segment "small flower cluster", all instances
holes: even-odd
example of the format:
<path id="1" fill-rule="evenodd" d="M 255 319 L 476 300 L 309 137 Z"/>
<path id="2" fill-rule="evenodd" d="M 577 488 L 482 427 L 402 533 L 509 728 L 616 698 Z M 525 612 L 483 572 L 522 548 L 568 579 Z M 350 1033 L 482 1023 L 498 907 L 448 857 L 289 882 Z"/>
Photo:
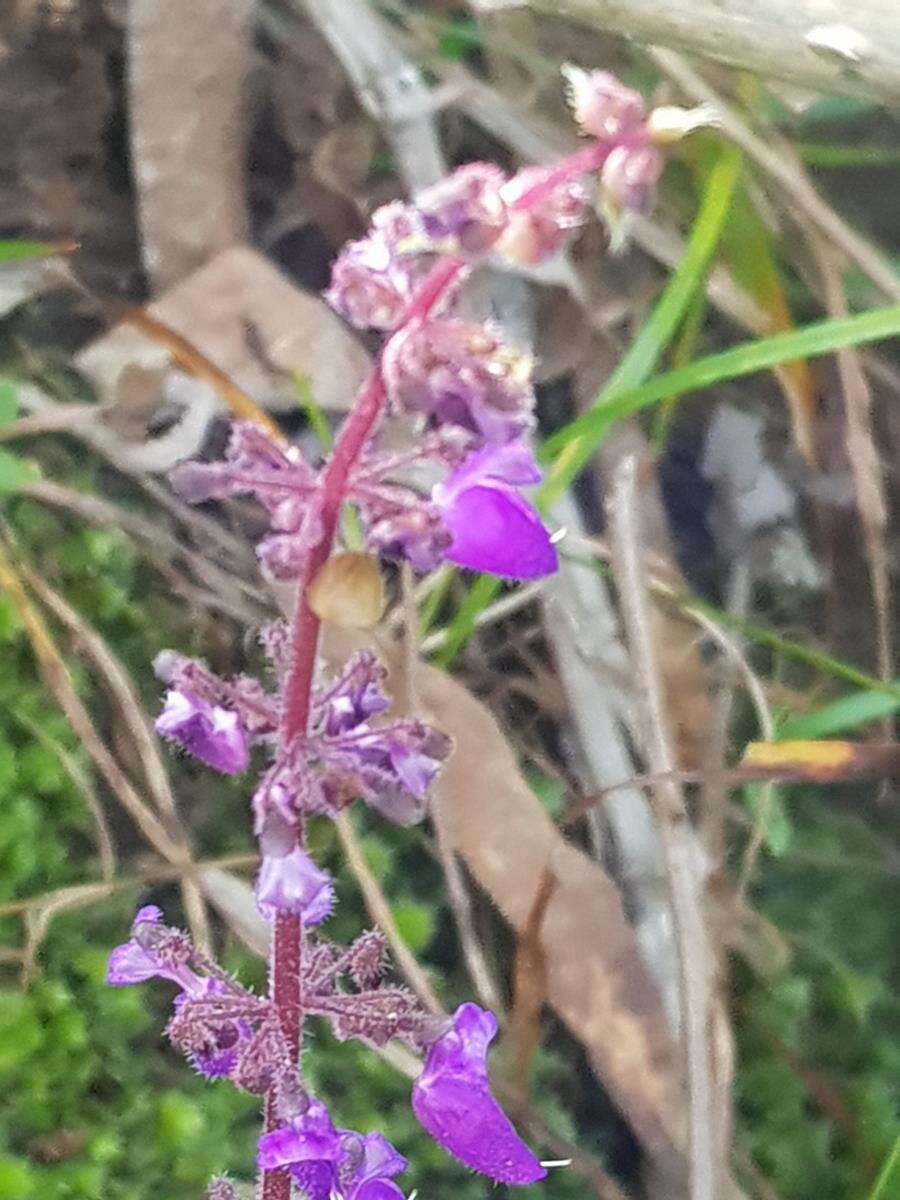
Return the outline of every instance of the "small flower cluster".
<path id="1" fill-rule="evenodd" d="M 320 468 L 306 461 L 297 447 L 278 443 L 251 422 L 236 422 L 222 462 L 182 464 L 173 475 L 173 486 L 192 503 L 253 494 L 266 513 L 269 528 L 257 551 L 269 576 L 299 584 L 294 623 L 275 622 L 260 634 L 272 670 L 268 682 L 247 676 L 224 679 L 201 663 L 167 650 L 156 659 L 155 671 L 168 690 L 156 730 L 204 763 L 228 776 L 245 772 L 253 754 L 263 758 L 251 808 L 262 857 L 255 892 L 260 912 L 275 925 L 270 962 L 271 996 L 260 1000 L 197 952 L 186 935 L 165 925 L 157 908 L 139 910 L 129 940 L 110 955 L 108 981 L 120 987 L 160 976 L 178 988 L 167 1033 L 199 1072 L 266 1096 L 266 1128 L 258 1144 L 262 1200 L 290 1200 L 292 1181 L 306 1200 L 396 1200 L 405 1159 L 380 1135 L 337 1128 L 324 1104 L 303 1089 L 298 1064 L 305 1016 L 325 1018 L 339 1039 L 355 1037 L 377 1048 L 398 1037 L 426 1058 L 412 1093 L 412 1107 L 425 1130 L 465 1164 L 502 1184 L 528 1184 L 546 1174 L 491 1094 L 485 1059 L 498 1022 L 475 1004 L 463 1004 L 451 1019 L 426 1014 L 407 990 L 386 982 L 383 938 L 370 931 L 343 949 L 320 935 L 335 902 L 331 877 L 305 851 L 305 826 L 311 816 L 334 818 L 358 797 L 389 821 L 406 825 L 424 817 L 430 785 L 451 748 L 449 739 L 415 716 L 389 719 L 384 670 L 372 653 L 359 653 L 329 682 L 316 673 L 319 610 L 310 603 L 309 591 L 330 555 L 343 506 L 357 507 L 370 549 L 428 572 L 444 560 L 516 580 L 545 576 L 558 566 L 553 541 L 523 490 L 541 481 L 527 438 L 535 426 L 530 358 L 505 343 L 498 332 L 455 317 L 452 307 L 467 272 L 490 252 L 531 264 L 559 251 L 588 210 L 587 175 L 598 171 L 607 208 L 633 209 L 644 205 L 663 164 L 657 148 L 696 120 L 676 109 L 646 114 L 641 98 L 606 73 L 568 70 L 574 114 L 591 143 L 554 168 L 530 168 L 509 179 L 492 164 L 470 163 L 408 204 L 394 203 L 376 212 L 368 236 L 347 246 L 335 262 L 328 299 L 351 323 L 390 335 L 328 459 Z M 386 416 L 404 417 L 418 435 L 414 451 L 391 453 L 376 440 Z M 208 1194 L 218 1200 L 233 1200 L 232 1184 L 217 1177 Z"/>
<path id="2" fill-rule="evenodd" d="M 279 1126 L 260 1137 L 258 1163 L 263 1170 L 286 1168 L 310 1200 L 386 1200 L 403 1194 L 390 1180 L 405 1168 L 406 1162 L 380 1134 L 361 1135 L 334 1127 L 325 1104 L 310 1097 L 300 1085 L 274 1005 L 251 994 L 197 952 L 186 934 L 164 925 L 158 908 L 148 905 L 137 912 L 130 939 L 110 954 L 107 979 L 112 986 L 129 986 L 158 976 L 178 986 L 167 1034 L 173 1045 L 184 1053 L 198 1072 L 211 1079 L 228 1078 L 243 1091 L 275 1095 Z M 327 1019 L 339 1040 L 354 1037 L 376 1048 L 397 1037 L 419 1052 L 427 1048 L 425 1065 L 413 1088 L 412 1106 L 423 1127 L 462 1161 L 501 1183 L 526 1183 L 543 1177 L 545 1170 L 520 1139 L 490 1091 L 486 1066 L 486 1050 L 497 1029 L 494 1016 L 473 1004 L 462 1005 L 451 1020 L 426 1014 L 407 990 L 384 983 L 385 951 L 382 935 L 368 931 L 345 950 L 324 939 L 309 947 L 303 977 L 304 1012 Z"/>

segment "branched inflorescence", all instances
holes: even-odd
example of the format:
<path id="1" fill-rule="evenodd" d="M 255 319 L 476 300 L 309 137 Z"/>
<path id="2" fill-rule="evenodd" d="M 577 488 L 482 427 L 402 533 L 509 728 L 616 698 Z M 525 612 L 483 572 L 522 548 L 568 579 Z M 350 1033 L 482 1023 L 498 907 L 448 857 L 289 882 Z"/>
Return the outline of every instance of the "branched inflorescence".
<path id="1" fill-rule="evenodd" d="M 412 1108 L 427 1132 L 461 1161 L 499 1183 L 527 1185 L 546 1174 L 490 1093 L 485 1054 L 498 1026 L 492 1013 L 464 1003 L 450 1020 L 425 1013 L 411 993 L 385 979 L 385 951 L 380 933 L 366 932 L 344 949 L 313 932 L 334 908 L 333 880 L 305 851 L 304 828 L 310 816 L 335 817 L 357 798 L 399 825 L 419 821 L 426 812 L 429 786 L 452 747 L 446 737 L 415 716 L 389 719 L 383 668 L 371 652 L 357 653 L 332 680 L 317 674 L 318 619 L 308 604 L 307 590 L 331 552 L 342 509 L 355 506 L 370 550 L 425 572 L 445 561 L 512 579 L 538 578 L 557 569 L 554 542 L 523 490 L 541 479 L 526 438 L 535 426 L 529 355 L 505 344 L 499 331 L 454 317 L 453 307 L 468 270 L 492 252 L 529 265 L 557 252 L 588 211 L 588 175 L 599 171 L 602 210 L 621 215 L 644 205 L 663 167 L 659 146 L 696 126 L 697 115 L 667 108 L 647 115 L 641 97 L 607 74 L 569 68 L 567 76 L 574 115 L 590 141 L 574 155 L 551 168 L 529 168 L 509 179 L 493 164 L 464 165 L 411 204 L 393 203 L 375 212 L 368 236 L 345 247 L 335 263 L 327 299 L 351 323 L 390 335 L 324 467 L 314 468 L 293 445 L 279 444 L 253 423 L 235 423 L 223 462 L 182 464 L 172 476 L 175 488 L 191 502 L 252 493 L 268 514 L 269 531 L 257 548 L 262 567 L 271 578 L 296 582 L 299 596 L 293 623 L 276 622 L 259 634 L 271 667 L 270 679 L 222 678 L 202 664 L 171 651 L 159 655 L 154 669 L 168 690 L 156 730 L 220 773 L 243 774 L 255 754 L 262 768 L 252 799 L 253 822 L 262 855 L 255 893 L 261 914 L 273 922 L 269 997 L 257 998 L 200 953 L 151 906 L 138 911 L 130 938 L 109 957 L 109 983 L 126 986 L 159 976 L 178 987 L 167 1034 L 199 1072 L 265 1097 L 266 1125 L 258 1146 L 262 1200 L 289 1200 L 293 1186 L 307 1200 L 390 1200 L 404 1195 L 394 1181 L 407 1163 L 382 1136 L 336 1128 L 324 1104 L 306 1091 L 298 1069 L 304 1017 L 322 1017 L 339 1039 L 356 1038 L 376 1048 L 397 1037 L 426 1058 L 412 1091 Z M 378 445 L 384 419 L 401 414 L 419 426 L 414 452 L 392 452 Z M 236 1194 L 227 1179 L 215 1179 L 208 1195 L 227 1200 Z"/>

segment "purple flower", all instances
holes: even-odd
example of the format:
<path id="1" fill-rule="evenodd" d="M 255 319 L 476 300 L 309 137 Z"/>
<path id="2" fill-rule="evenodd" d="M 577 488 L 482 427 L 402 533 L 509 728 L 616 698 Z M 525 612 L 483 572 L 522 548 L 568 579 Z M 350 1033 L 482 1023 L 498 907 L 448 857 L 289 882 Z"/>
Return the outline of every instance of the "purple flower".
<path id="1" fill-rule="evenodd" d="M 228 1002 L 228 990 L 221 980 L 203 977 L 192 988 L 176 996 L 174 1000 L 175 1013 L 167 1029 L 171 1041 L 185 1052 L 190 1062 L 199 1073 L 210 1079 L 226 1078 L 231 1075 L 238 1063 L 242 1050 L 252 1038 L 253 1030 L 249 1020 L 215 1011 L 217 1000 Z"/>
<path id="2" fill-rule="evenodd" d="M 232 1074 L 243 1049 L 250 1041 L 254 1032 L 248 1016 L 255 999 L 229 980 L 201 975 L 190 966 L 195 952 L 187 935 L 162 923 L 160 909 L 147 905 L 136 914 L 129 940 L 112 951 L 108 959 L 107 982 L 114 986 L 129 986 L 157 977 L 171 981 L 181 989 L 174 999 L 174 1014 L 167 1031 L 172 1042 L 185 1052 L 198 1071 L 210 1078 L 217 1078 Z"/>
<path id="3" fill-rule="evenodd" d="M 531 359 L 505 346 L 496 334 L 481 326 L 451 319 L 418 322 L 399 332 L 385 347 L 382 372 L 392 405 L 400 412 L 425 413 L 433 426 L 455 425 L 475 436 L 476 444 L 509 442 L 533 427 L 534 394 L 531 384 Z"/>
<path id="4" fill-rule="evenodd" d="M 506 227 L 507 215 L 501 191 L 506 176 L 494 164 L 474 162 L 458 168 L 443 180 L 415 196 L 415 205 L 424 234 L 442 250 L 465 257 L 476 257 L 489 250 Z"/>
<path id="5" fill-rule="evenodd" d="M 233 424 L 224 461 L 213 463 L 186 462 L 178 466 L 171 474 L 172 485 L 187 500 L 194 503 L 236 494 L 253 493 L 268 512 L 272 533 L 256 547 L 260 559 L 274 577 L 291 580 L 301 573 L 305 557 L 321 535 L 321 522 L 316 502 L 318 474 L 302 457 L 297 447 L 281 448 L 252 422 L 239 421 Z"/>
<path id="6" fill-rule="evenodd" d="M 133 923 L 132 934 L 128 941 L 113 949 L 108 960 L 107 983 L 113 986 L 127 986 L 143 982 L 155 977 L 166 978 L 187 991 L 200 985 L 200 978 L 188 965 L 190 946 L 186 938 L 161 924 L 162 912 L 155 906 L 146 906 L 138 910 Z"/>
<path id="7" fill-rule="evenodd" d="M 364 801 L 394 823 L 404 825 L 416 823 L 424 816 L 429 787 L 451 748 L 450 739 L 413 717 L 372 729 L 362 729 L 334 742 L 328 751 L 337 779 L 345 778 L 345 785 L 357 791 Z"/>
<path id="8" fill-rule="evenodd" d="M 297 1182 L 308 1200 L 330 1200 L 333 1196 L 345 1200 L 402 1200 L 403 1193 L 391 1180 L 405 1169 L 407 1162 L 379 1133 L 359 1135 L 350 1131 L 336 1129 L 324 1104 L 313 1099 L 304 1113 L 295 1117 L 287 1124 L 261 1137 L 258 1146 L 258 1165 L 264 1170 L 286 1168 Z"/>
<path id="9" fill-rule="evenodd" d="M 432 498 L 439 508 L 453 540 L 445 555 L 449 560 L 467 568 L 513 579 L 532 579 L 553 573 L 558 567 L 557 555 L 549 534 L 533 506 L 519 494 L 517 488 L 540 482 L 541 475 L 529 450 L 519 442 L 500 447 L 488 447 L 471 455 L 448 479 L 433 490 Z"/>
<path id="10" fill-rule="evenodd" d="M 208 703 L 235 713 L 249 741 L 266 740 L 277 731 L 279 719 L 279 705 L 277 697 L 265 691 L 258 680 L 250 676 L 242 675 L 226 680 L 212 671 L 203 663 L 171 650 L 164 650 L 159 653 L 153 663 L 154 674 L 170 689 L 191 694 Z"/>
<path id="11" fill-rule="evenodd" d="M 171 689 L 167 692 L 164 709 L 156 719 L 155 728 L 160 734 L 179 743 L 188 751 L 203 762 L 221 772 L 234 775 L 245 770 L 248 760 L 248 752 L 246 732 L 236 713 L 209 702 L 186 690 Z"/>
<path id="12" fill-rule="evenodd" d="M 451 542 L 451 537 L 436 506 L 410 493 L 410 501 L 400 504 L 385 503 L 379 500 L 361 505 L 366 526 L 366 542 L 371 549 L 389 559 L 408 561 L 415 571 L 426 573 L 440 565 Z"/>
<path id="13" fill-rule="evenodd" d="M 381 689 L 386 673 L 382 665 L 371 651 L 360 651 L 353 655 L 346 665 L 339 679 L 329 688 L 314 695 L 314 707 L 316 723 L 320 723 L 328 736 L 335 736 L 352 728 L 385 710 L 390 703 Z"/>
<path id="14" fill-rule="evenodd" d="M 421 239 L 417 216 L 410 207 L 398 201 L 378 209 L 373 215 L 371 232 L 365 238 L 346 244 L 333 264 L 331 282 L 324 298 L 344 317 L 359 328 L 394 329 L 412 296 L 415 281 L 421 276 L 427 265 L 423 255 L 414 253 L 413 249 Z"/>
<path id="15" fill-rule="evenodd" d="M 318 925 L 329 916 L 334 904 L 334 891 L 332 879 L 328 872 L 318 867 L 300 846 L 296 846 L 291 852 L 281 857 L 269 855 L 263 857 L 256 887 L 257 903 L 263 915 L 271 920 L 281 911 L 301 916 L 305 926 Z"/>
<path id="16" fill-rule="evenodd" d="M 413 1085 L 412 1106 L 419 1121 L 438 1143 L 465 1164 L 498 1182 L 521 1185 L 545 1178 L 546 1171 L 521 1139 L 490 1091 L 486 1063 L 487 1047 L 496 1034 L 497 1022 L 493 1014 L 469 1002 L 460 1006 L 454 1014 L 452 1028 L 431 1045 L 422 1073 Z"/>
<path id="17" fill-rule="evenodd" d="M 663 170 L 664 160 L 659 150 L 652 146 L 640 146 L 636 147 L 618 146 L 610 153 L 601 171 L 600 181 L 603 199 L 614 215 L 619 212 L 640 212 L 647 207 L 652 191 Z"/>

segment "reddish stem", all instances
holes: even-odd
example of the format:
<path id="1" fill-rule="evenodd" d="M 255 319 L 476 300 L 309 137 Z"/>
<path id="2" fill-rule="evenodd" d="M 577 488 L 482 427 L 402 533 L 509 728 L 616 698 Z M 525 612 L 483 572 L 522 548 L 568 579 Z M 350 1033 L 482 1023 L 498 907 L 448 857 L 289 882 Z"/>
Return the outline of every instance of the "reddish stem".
<path id="1" fill-rule="evenodd" d="M 280 739 L 283 746 L 307 730 L 318 643 L 320 622 L 307 603 L 308 586 L 330 555 L 350 475 L 381 416 L 386 394 L 378 361 L 340 433 L 323 474 L 320 493 L 322 534 L 307 559 L 299 582 L 291 642 L 291 667 L 284 688 Z M 302 928 L 299 917 L 282 912 L 275 920 L 270 967 L 272 998 L 295 1062 L 299 1061 L 303 1017 L 301 992 Z M 435 265 L 405 311 L 398 327 L 427 315 L 464 268 L 458 260 L 446 259 Z M 291 1176 L 282 1169 L 262 1172 L 259 1200 L 290 1200 Z M 268 1094 L 265 1110 L 265 1131 L 272 1131 L 279 1123 L 272 1092 Z"/>
<path id="2" fill-rule="evenodd" d="M 561 184 L 580 175 L 590 174 L 600 169 L 613 150 L 620 146 L 642 144 L 647 140 L 642 127 L 637 131 L 632 132 L 614 142 L 599 140 L 591 143 L 582 149 L 563 159 L 554 167 L 544 172 L 534 185 L 523 192 L 510 206 L 513 210 L 522 211 L 534 207 Z"/>
<path id="3" fill-rule="evenodd" d="M 323 472 L 320 491 L 321 537 L 307 558 L 298 587 L 291 642 L 291 665 L 284 688 L 280 740 L 283 747 L 308 728 L 320 623 L 307 602 L 308 587 L 330 554 L 350 476 L 380 419 L 386 397 L 379 359 L 338 437 L 331 457 Z M 303 1017 L 301 989 L 302 927 L 298 917 L 280 913 L 275 922 L 270 968 L 272 997 L 295 1061 L 299 1061 Z M 535 205 L 564 180 L 599 169 L 615 145 L 597 141 L 562 161 L 519 198 L 514 207 L 520 211 Z M 439 261 L 426 277 L 398 324 L 398 329 L 428 314 L 465 269 L 463 262 L 450 258 Z M 286 1170 L 264 1171 L 260 1189 L 261 1200 L 290 1200 L 291 1180 Z M 270 1132 L 279 1123 L 272 1093 L 266 1100 L 265 1129 Z"/>

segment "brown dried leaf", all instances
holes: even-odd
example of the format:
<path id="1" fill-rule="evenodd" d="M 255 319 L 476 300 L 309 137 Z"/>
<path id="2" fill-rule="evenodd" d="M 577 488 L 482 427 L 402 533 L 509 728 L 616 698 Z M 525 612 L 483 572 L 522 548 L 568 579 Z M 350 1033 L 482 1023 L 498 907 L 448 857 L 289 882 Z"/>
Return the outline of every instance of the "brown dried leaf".
<path id="1" fill-rule="evenodd" d="M 423 664 L 418 669 L 417 684 L 421 707 L 457 747 L 440 775 L 434 802 L 441 804 L 448 834 L 472 875 L 518 932 L 525 928 L 543 875 L 549 869 L 560 883 L 548 904 L 540 941 L 546 958 L 548 1003 L 585 1047 L 593 1069 L 660 1169 L 679 1177 L 683 1169 L 679 1148 L 685 1132 L 678 1054 L 671 1039 L 659 995 L 642 962 L 616 886 L 597 863 L 566 841 L 520 774 L 518 764 L 491 712 L 458 682 L 440 670 Z M 324 651 L 334 667 L 367 642 L 362 637 L 329 628 Z M 379 653 L 392 670 L 398 670 L 391 647 L 379 645 Z"/>
<path id="2" fill-rule="evenodd" d="M 354 203 L 358 203 L 362 187 L 370 171 L 373 157 L 378 140 L 377 130 L 371 121 L 361 119 L 344 123 L 329 131 L 316 145 L 310 160 L 310 169 L 317 180 L 327 188 Z"/>
<path id="3" fill-rule="evenodd" d="M 146 325 L 156 320 L 190 345 L 241 392 L 263 401 L 268 408 L 288 410 L 298 402 L 290 372 L 297 367 L 306 374 L 316 403 L 325 410 L 347 410 L 369 369 L 369 356 L 323 301 L 296 288 L 274 265 L 250 247 L 239 245 L 225 251 L 148 307 Z M 152 337 L 132 326 L 132 317 L 86 347 L 77 357 L 76 364 L 94 384 L 101 399 L 114 411 L 123 374 L 138 367 L 145 372 L 169 372 L 171 357 L 196 373 L 198 367 L 182 354 L 172 339 L 160 335 L 158 328 Z M 180 446 L 176 458 L 195 452 L 203 435 L 204 423 L 191 435 L 197 444 Z M 218 386 L 208 373 L 203 377 Z"/>

